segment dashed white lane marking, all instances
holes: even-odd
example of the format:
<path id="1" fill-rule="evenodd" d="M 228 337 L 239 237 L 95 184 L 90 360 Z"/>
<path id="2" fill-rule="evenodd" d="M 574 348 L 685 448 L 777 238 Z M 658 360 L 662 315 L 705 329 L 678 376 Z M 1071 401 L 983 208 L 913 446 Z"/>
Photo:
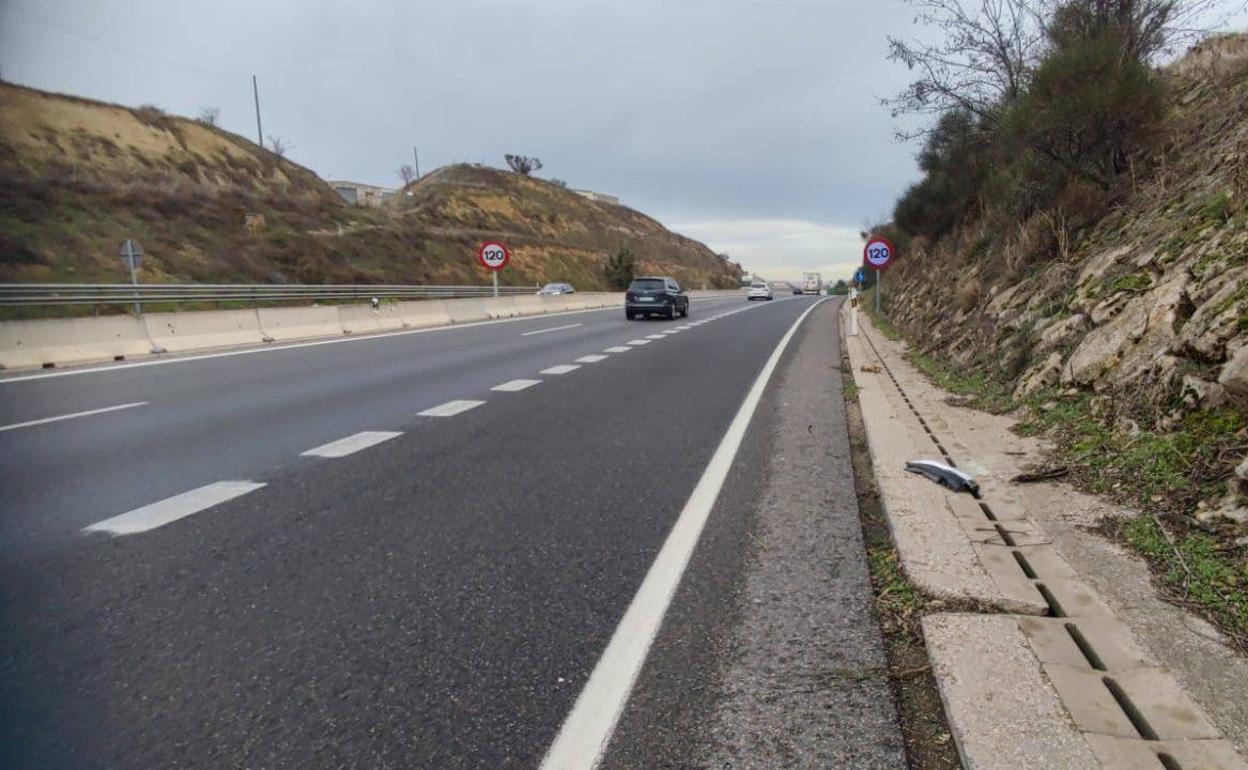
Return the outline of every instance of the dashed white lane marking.
<path id="1" fill-rule="evenodd" d="M 400 436 L 402 432 L 364 431 L 301 453 L 301 456 L 312 456 L 326 458 L 340 458 Z"/>
<path id="2" fill-rule="evenodd" d="M 652 340 L 644 339 L 634 339 L 625 344 L 632 346 L 642 346 L 650 344 Z"/>
<path id="3" fill-rule="evenodd" d="M 476 400 L 453 400 L 432 408 L 419 412 L 417 416 L 436 417 L 448 417 L 453 416 L 483 405 L 486 401 Z"/>
<path id="4" fill-rule="evenodd" d="M 677 332 L 678 331 L 683 331 L 688 330 L 692 328 L 692 324 L 687 324 L 689 325 L 684 325 L 676 327 Z"/>
<path id="5" fill-rule="evenodd" d="M 580 368 L 580 365 L 557 365 L 541 371 L 540 373 L 550 375 L 561 375 L 571 372 Z"/>
<path id="6" fill-rule="evenodd" d="M 606 348 L 604 352 L 609 353 L 623 353 L 632 350 L 632 348 L 625 346 L 613 346 L 613 347 Z"/>
<path id="7" fill-rule="evenodd" d="M 819 300 L 805 310 L 781 339 L 755 380 L 606 647 L 540 767 L 544 770 L 590 770 L 598 765 L 652 643 L 731 467 L 754 413 L 787 345 L 810 312 L 825 300 Z"/>
<path id="8" fill-rule="evenodd" d="M 124 404 L 62 415 L 7 425 L 0 426 L 0 432 L 8 431 L 23 428 L 105 413 L 128 409 L 149 404 L 145 401 Z"/>
<path id="9" fill-rule="evenodd" d="M 165 525 L 264 487 L 264 483 L 245 481 L 223 481 L 204 486 L 110 518 L 84 528 L 83 533 L 104 532 L 117 536 L 145 532 Z"/>
<path id="10" fill-rule="evenodd" d="M 516 379 L 498 385 L 491 388 L 492 391 L 507 392 L 517 392 L 528 388 L 540 383 L 540 380 L 530 379 Z"/>
<path id="11" fill-rule="evenodd" d="M 647 334 L 646 339 L 654 340 L 658 340 L 663 339 L 663 334 L 659 333 L 648 335 Z"/>
<path id="12" fill-rule="evenodd" d="M 572 324 L 548 328 L 522 333 L 522 336 L 530 336 L 576 328 L 585 325 L 582 323 L 575 323 L 577 324 Z"/>
<path id="13" fill-rule="evenodd" d="M 672 330 L 667 330 L 661 333 L 661 336 L 668 336 L 680 333 L 679 330 L 674 329 Z"/>
<path id="14" fill-rule="evenodd" d="M 597 354 L 591 354 L 576 359 L 574 360 L 580 363 L 596 363 L 606 359 L 609 356 Z"/>

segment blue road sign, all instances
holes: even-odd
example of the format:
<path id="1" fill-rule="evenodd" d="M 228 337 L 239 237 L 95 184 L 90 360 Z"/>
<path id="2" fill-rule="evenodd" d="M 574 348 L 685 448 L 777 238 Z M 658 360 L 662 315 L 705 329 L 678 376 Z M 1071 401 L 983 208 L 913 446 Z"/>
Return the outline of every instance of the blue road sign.
<path id="1" fill-rule="evenodd" d="M 855 283 L 861 284 L 865 282 L 865 272 L 864 268 L 860 267 L 856 271 L 854 275 L 854 279 Z"/>

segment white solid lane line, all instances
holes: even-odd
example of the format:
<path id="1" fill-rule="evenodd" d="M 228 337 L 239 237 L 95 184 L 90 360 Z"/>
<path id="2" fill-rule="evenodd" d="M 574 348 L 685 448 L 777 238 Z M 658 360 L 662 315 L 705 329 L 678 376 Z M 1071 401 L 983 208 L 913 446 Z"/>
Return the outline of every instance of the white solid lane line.
<path id="1" fill-rule="evenodd" d="M 591 354 L 575 359 L 578 363 L 596 363 L 606 359 L 609 356 L 597 354 Z"/>
<path id="2" fill-rule="evenodd" d="M 591 770 L 598 765 L 690 558 L 729 472 L 752 417 L 787 345 L 809 313 L 824 300 L 819 300 L 805 310 L 781 339 L 755 380 L 664 543 L 540 766 L 544 770 Z"/>
<path id="3" fill-rule="evenodd" d="M 0 426 L 0 432 L 7 431 L 77 418 L 117 411 L 146 405 L 150 402 L 143 401 L 118 405 L 80 412 L 39 419 L 7 425 Z"/>
<path id="4" fill-rule="evenodd" d="M 149 531 L 264 487 L 264 483 L 245 481 L 222 481 L 195 489 L 105 520 L 84 528 L 83 533 L 104 532 L 119 536 Z"/>
<path id="5" fill-rule="evenodd" d="M 562 375 L 576 370 L 581 367 L 578 365 L 558 365 L 543 370 L 539 373 L 551 375 Z"/>
<path id="6" fill-rule="evenodd" d="M 609 353 L 621 353 L 630 351 L 632 348 L 625 346 L 613 346 L 604 350 L 604 352 Z"/>
<path id="7" fill-rule="evenodd" d="M 521 336 L 530 336 L 576 328 L 583 326 L 583 323 L 578 323 L 576 324 L 572 324 L 542 329 L 523 333 Z"/>
<path id="8" fill-rule="evenodd" d="M 400 436 L 402 432 L 364 431 L 301 453 L 301 456 L 312 456 L 326 458 L 340 458 Z"/>
<path id="9" fill-rule="evenodd" d="M 479 400 L 454 400 L 438 406 L 419 412 L 417 416 L 436 417 L 448 417 L 456 415 L 482 405 L 487 402 Z"/>
<path id="10" fill-rule="evenodd" d="M 515 379 L 493 387 L 491 391 L 508 392 L 517 392 L 528 388 L 540 383 L 542 380 L 530 379 Z"/>
<path id="11" fill-rule="evenodd" d="M 652 340 L 644 339 L 636 339 L 628 342 L 627 345 L 636 346 L 642 346 L 650 344 Z"/>

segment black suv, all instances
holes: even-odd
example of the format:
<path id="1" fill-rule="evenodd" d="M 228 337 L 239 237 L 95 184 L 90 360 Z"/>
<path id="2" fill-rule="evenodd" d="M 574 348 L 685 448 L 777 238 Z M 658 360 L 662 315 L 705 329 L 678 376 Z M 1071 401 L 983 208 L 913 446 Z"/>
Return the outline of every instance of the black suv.
<path id="1" fill-rule="evenodd" d="M 669 277 L 639 277 L 634 279 L 627 289 L 625 301 L 626 316 L 628 320 L 657 314 L 661 314 L 670 319 L 675 319 L 679 316 L 688 317 L 690 301 L 677 282 Z"/>

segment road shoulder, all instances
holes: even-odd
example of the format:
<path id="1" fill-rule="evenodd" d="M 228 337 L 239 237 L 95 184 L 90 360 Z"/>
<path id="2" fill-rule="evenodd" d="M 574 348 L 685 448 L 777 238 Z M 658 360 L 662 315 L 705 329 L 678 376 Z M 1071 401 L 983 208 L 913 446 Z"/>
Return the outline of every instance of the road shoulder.
<path id="1" fill-rule="evenodd" d="M 710 522 L 619 726 L 603 767 L 903 767 L 905 761 L 880 633 L 875 617 L 858 514 L 842 393 L 836 307 L 832 301 L 812 312 L 783 360 L 778 378 L 766 394 Z"/>

